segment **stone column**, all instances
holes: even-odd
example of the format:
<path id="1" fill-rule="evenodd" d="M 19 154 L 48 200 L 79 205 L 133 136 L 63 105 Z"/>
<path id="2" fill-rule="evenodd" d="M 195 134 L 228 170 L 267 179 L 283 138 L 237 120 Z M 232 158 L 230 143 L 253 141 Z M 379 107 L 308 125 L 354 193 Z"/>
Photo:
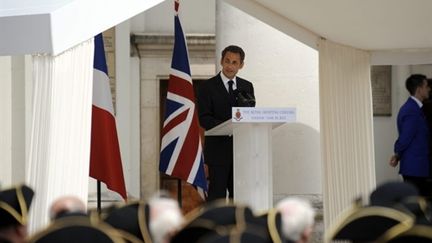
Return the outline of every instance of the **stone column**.
<path id="1" fill-rule="evenodd" d="M 12 183 L 17 184 L 24 183 L 25 179 L 26 163 L 26 114 L 26 80 L 26 56 L 12 56 L 12 84 L 11 82 L 12 89 L 12 145 Z"/>
<path id="2" fill-rule="evenodd" d="M 12 117 L 12 113 L 11 109 L 12 105 L 11 96 L 12 96 L 11 77 L 11 56 L 0 56 L 0 72 L 1 76 L 0 83 L 0 114 L 2 114 L 2 119 L 0 119 L 0 169 L 0 188 L 9 187 L 12 181 L 12 155 L 11 151 L 12 143 Z"/>

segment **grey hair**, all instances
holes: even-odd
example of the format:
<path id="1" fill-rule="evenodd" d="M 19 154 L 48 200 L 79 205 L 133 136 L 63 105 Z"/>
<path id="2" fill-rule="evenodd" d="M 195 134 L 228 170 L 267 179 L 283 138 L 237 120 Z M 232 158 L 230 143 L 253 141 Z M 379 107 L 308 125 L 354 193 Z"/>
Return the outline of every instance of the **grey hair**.
<path id="1" fill-rule="evenodd" d="M 314 210 L 311 205 L 310 202 L 304 199 L 296 197 L 288 197 L 278 202 L 276 206 L 276 210 L 280 212 L 282 216 L 282 228 L 284 236 L 288 239 L 294 241 L 298 241 L 301 237 L 303 233 L 307 232 L 311 232 L 314 224 L 314 220 L 315 214 Z"/>
<path id="2" fill-rule="evenodd" d="M 49 216 L 51 220 L 53 220 L 57 218 L 60 214 L 65 213 L 86 213 L 86 206 L 82 200 L 76 196 L 72 195 L 66 195 L 60 197 L 53 201 L 53 202 L 50 207 L 49 212 Z"/>
<path id="3" fill-rule="evenodd" d="M 154 242 L 157 243 L 167 242 L 169 236 L 178 230 L 183 225 L 184 219 L 182 213 L 180 209 L 177 201 L 171 198 L 163 197 L 153 197 L 149 200 L 150 212 L 150 231 Z"/>

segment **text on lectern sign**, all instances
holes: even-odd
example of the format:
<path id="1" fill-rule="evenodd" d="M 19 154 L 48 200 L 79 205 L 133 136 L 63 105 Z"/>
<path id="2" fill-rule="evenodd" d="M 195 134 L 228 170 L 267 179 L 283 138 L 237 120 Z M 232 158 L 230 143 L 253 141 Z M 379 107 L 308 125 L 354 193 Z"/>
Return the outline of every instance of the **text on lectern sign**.
<path id="1" fill-rule="evenodd" d="M 296 108 L 266 108 L 244 107 L 232 107 L 232 123 L 245 122 L 257 122 L 261 123 L 270 122 L 296 122 Z"/>

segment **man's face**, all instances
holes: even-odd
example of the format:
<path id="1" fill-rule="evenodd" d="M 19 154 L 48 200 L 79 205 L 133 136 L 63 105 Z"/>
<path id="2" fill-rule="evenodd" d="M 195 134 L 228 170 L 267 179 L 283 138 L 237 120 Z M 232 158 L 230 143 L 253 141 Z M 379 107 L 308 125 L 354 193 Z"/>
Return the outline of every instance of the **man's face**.
<path id="1" fill-rule="evenodd" d="M 243 64 L 241 61 L 240 54 L 237 53 L 227 52 L 226 53 L 222 60 L 221 59 L 222 71 L 223 73 L 227 78 L 232 79 L 243 66 Z"/>
<path id="2" fill-rule="evenodd" d="M 429 98 L 430 86 L 429 88 L 428 83 L 426 79 L 423 82 L 422 86 L 420 86 L 419 91 L 419 92 L 421 96 L 422 100 L 425 100 Z"/>

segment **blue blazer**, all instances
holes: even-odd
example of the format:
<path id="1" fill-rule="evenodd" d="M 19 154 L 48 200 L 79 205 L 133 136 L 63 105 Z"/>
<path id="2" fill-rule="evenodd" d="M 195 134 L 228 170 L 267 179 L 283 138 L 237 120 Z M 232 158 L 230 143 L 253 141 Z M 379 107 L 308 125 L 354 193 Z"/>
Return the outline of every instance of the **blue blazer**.
<path id="1" fill-rule="evenodd" d="M 414 99 L 408 98 L 404 105 L 400 108 L 397 119 L 397 127 L 399 136 L 394 145 L 394 150 L 400 157 L 400 168 L 399 173 L 406 176 L 429 177 L 429 131 L 426 119 L 422 111 Z"/>

